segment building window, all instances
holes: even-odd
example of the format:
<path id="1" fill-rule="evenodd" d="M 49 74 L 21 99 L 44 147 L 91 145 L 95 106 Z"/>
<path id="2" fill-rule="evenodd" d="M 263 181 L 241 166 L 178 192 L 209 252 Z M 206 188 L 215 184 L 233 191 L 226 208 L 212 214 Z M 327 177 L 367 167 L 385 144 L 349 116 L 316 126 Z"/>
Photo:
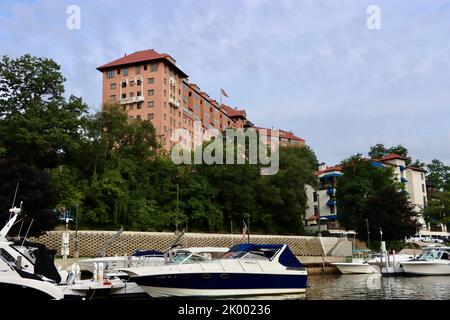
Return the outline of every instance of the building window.
<path id="1" fill-rule="evenodd" d="M 149 90 L 148 91 L 148 96 L 153 96 L 154 95 L 154 91 L 155 90 L 151 89 Z"/>
<path id="2" fill-rule="evenodd" d="M 427 200 L 426 196 L 423 196 L 423 202 L 424 206 L 427 206 Z"/>
<path id="3" fill-rule="evenodd" d="M 130 80 L 129 83 L 130 87 L 134 86 L 134 80 Z"/>
<path id="4" fill-rule="evenodd" d="M 144 69 L 146 72 L 147 69 L 147 65 L 144 65 Z"/>
<path id="5" fill-rule="evenodd" d="M 122 93 L 121 95 L 121 99 L 125 99 L 126 97 L 126 93 Z"/>
<path id="6" fill-rule="evenodd" d="M 116 84 L 115 83 L 111 83 L 110 85 L 110 89 L 112 90 L 116 89 Z"/>
<path id="7" fill-rule="evenodd" d="M 156 63 L 152 64 L 150 66 L 150 71 L 153 72 L 157 71 L 158 69 L 158 64 Z"/>
<path id="8" fill-rule="evenodd" d="M 166 102 L 163 103 L 164 108 L 166 108 Z"/>
<path id="9" fill-rule="evenodd" d="M 136 119 L 141 120 L 141 115 L 137 115 L 136 118 Z"/>
<path id="10" fill-rule="evenodd" d="M 421 179 L 424 180 L 424 173 L 421 173 Z"/>
<path id="11" fill-rule="evenodd" d="M 167 81 L 165 77 L 164 79 L 164 85 L 168 84 L 167 83 Z"/>
<path id="12" fill-rule="evenodd" d="M 123 75 L 126 76 L 128 75 L 128 68 L 123 68 Z"/>
<path id="13" fill-rule="evenodd" d="M 137 84 L 138 86 L 142 85 L 142 80 L 141 79 L 137 79 Z"/>
<path id="14" fill-rule="evenodd" d="M 164 92 L 164 96 L 167 96 L 167 93 L 165 89 Z"/>
<path id="15" fill-rule="evenodd" d="M 129 106 L 129 110 L 133 110 L 134 108 L 134 104 L 130 104 Z"/>
<path id="16" fill-rule="evenodd" d="M 425 193 L 425 184 L 422 184 L 422 192 Z"/>
<path id="17" fill-rule="evenodd" d="M 130 98 L 134 97 L 134 92 L 130 92 L 129 97 L 130 95 Z"/>
<path id="18" fill-rule="evenodd" d="M 164 120 L 166 120 L 166 114 L 164 112 Z"/>
<path id="19" fill-rule="evenodd" d="M 154 118 L 154 114 L 153 113 L 149 113 L 148 115 L 147 113 L 147 119 L 149 120 L 153 120 Z"/>
<path id="20" fill-rule="evenodd" d="M 121 83 L 121 87 L 123 88 L 127 88 L 125 87 L 127 86 L 126 81 L 122 81 Z"/>
<path id="21" fill-rule="evenodd" d="M 140 74 L 141 72 L 141 67 L 140 66 L 136 66 L 135 68 L 135 72 L 136 74 Z"/>
<path id="22" fill-rule="evenodd" d="M 334 214 L 335 212 L 335 206 L 333 205 L 331 206 L 330 207 L 330 214 Z"/>
<path id="23" fill-rule="evenodd" d="M 150 108 L 154 107 L 154 101 L 148 101 L 148 108 Z"/>
<path id="24" fill-rule="evenodd" d="M 314 215 L 317 216 L 319 214 L 318 207 L 316 204 L 314 207 Z"/>
<path id="25" fill-rule="evenodd" d="M 111 95 L 110 97 L 110 101 L 115 101 L 116 100 L 116 96 L 115 95 Z"/>
<path id="26" fill-rule="evenodd" d="M 109 78 L 109 79 L 114 77 L 114 72 L 115 71 L 111 70 L 107 72 L 107 78 Z"/>
<path id="27" fill-rule="evenodd" d="M 139 97 L 142 95 L 140 90 L 139 92 L 138 90 L 137 95 Z"/>
<path id="28" fill-rule="evenodd" d="M 137 109 L 142 109 L 142 102 L 138 102 L 140 103 L 137 103 Z"/>
<path id="29" fill-rule="evenodd" d="M 154 78 L 148 78 L 148 84 L 153 84 L 154 82 Z"/>

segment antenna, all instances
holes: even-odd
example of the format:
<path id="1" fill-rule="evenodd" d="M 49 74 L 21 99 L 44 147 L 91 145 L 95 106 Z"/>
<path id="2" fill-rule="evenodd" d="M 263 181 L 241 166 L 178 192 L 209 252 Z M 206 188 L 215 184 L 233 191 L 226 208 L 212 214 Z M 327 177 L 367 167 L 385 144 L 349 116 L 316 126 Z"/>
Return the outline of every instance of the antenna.
<path id="1" fill-rule="evenodd" d="M 29 226 L 24 238 L 22 242 L 21 246 L 22 248 L 25 241 L 30 230 L 32 224 L 34 220 L 34 218 L 32 218 L 32 220 Z"/>
<path id="2" fill-rule="evenodd" d="M 17 194 L 18 192 L 19 184 L 20 182 L 18 181 L 16 185 L 16 189 L 14 195 L 12 204 L 11 208 L 14 208 L 15 203 Z M 12 212 L 10 212 L 9 220 L 10 219 L 11 219 Z"/>

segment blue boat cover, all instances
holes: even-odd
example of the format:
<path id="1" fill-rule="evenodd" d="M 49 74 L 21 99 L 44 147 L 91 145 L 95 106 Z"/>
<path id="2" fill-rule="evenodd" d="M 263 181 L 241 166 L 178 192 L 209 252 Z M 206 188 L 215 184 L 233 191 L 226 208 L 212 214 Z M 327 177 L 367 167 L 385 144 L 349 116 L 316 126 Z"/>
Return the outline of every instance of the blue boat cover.
<path id="1" fill-rule="evenodd" d="M 279 250 L 283 248 L 284 244 L 261 244 L 246 243 L 242 244 L 238 244 L 232 247 L 228 252 L 240 252 L 245 251 L 243 252 L 258 251 L 263 252 L 269 259 Z M 279 258 L 279 262 L 286 267 L 291 268 L 305 268 L 302 264 L 295 256 L 287 245 L 281 254 Z M 263 251 L 269 251 L 270 249 L 271 253 L 267 254 Z"/>
<path id="2" fill-rule="evenodd" d="M 144 256 L 164 256 L 164 252 L 163 252 L 156 250 L 137 250 L 136 252 L 131 255 L 134 256 L 139 256 L 137 257 Z"/>

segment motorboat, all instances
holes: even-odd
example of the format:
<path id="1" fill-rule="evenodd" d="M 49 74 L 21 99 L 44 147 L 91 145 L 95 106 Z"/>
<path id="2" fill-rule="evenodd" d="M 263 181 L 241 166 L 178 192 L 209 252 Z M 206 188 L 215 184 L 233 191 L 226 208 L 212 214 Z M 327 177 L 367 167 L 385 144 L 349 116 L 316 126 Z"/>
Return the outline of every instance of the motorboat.
<path id="1" fill-rule="evenodd" d="M 173 262 L 165 265 L 134 268 L 125 268 L 121 270 L 131 275 L 130 280 L 138 284 L 152 297 L 168 297 L 172 296 L 185 297 L 218 296 L 242 296 L 275 294 L 304 293 L 307 282 L 307 272 L 304 266 L 294 255 L 286 244 L 253 244 L 249 243 L 235 245 L 219 259 L 212 260 L 196 254 L 180 252 L 173 257 Z"/>
<path id="2" fill-rule="evenodd" d="M 351 262 L 340 262 L 330 263 L 333 265 L 337 267 L 339 271 L 343 274 L 368 274 L 379 273 L 379 268 L 377 268 L 377 266 L 369 264 L 367 260 L 365 259 L 354 258 Z"/>
<path id="3" fill-rule="evenodd" d="M 450 247 L 428 247 L 423 249 L 421 254 L 415 259 L 408 261 L 402 262 L 401 264 L 406 274 L 417 275 L 450 275 Z"/>
<path id="4" fill-rule="evenodd" d="M 34 296 L 43 297 L 50 299 L 91 298 L 95 296 L 103 296 L 107 295 L 117 297 L 123 296 L 130 297 L 134 295 L 141 295 L 145 294 L 137 284 L 114 277 L 105 276 L 103 272 L 97 273 L 95 278 L 82 280 L 79 277 L 79 271 L 76 267 L 72 272 L 61 271 L 57 269 L 54 263 L 54 255 L 56 251 L 47 249 L 45 245 L 37 243 L 26 241 L 26 239 L 19 239 L 15 241 L 10 241 L 6 238 L 7 234 L 15 222 L 21 211 L 18 207 L 10 210 L 10 219 L 0 232 L 0 285 L 6 294 L 10 297 L 16 294 L 23 296 L 29 293 Z"/>
<path id="5" fill-rule="evenodd" d="M 367 261 L 367 263 L 379 269 L 384 274 L 401 274 L 405 272 L 403 268 L 402 263 L 414 259 L 414 255 L 412 254 L 395 253 L 395 251 L 390 254 L 386 254 L 382 255 L 380 254 Z"/>
<path id="6" fill-rule="evenodd" d="M 351 261 L 340 262 L 330 263 L 337 267 L 339 271 L 343 274 L 369 274 L 378 273 L 381 271 L 377 266 L 369 264 L 368 260 L 365 256 L 370 250 L 353 250 L 353 255 Z"/>

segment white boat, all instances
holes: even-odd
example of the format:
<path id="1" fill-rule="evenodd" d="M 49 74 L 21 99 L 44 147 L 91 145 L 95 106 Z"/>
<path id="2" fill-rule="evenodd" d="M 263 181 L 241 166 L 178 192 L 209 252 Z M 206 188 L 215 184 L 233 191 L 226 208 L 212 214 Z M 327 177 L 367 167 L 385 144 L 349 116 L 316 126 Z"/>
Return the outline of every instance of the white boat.
<path id="1" fill-rule="evenodd" d="M 417 275 L 450 275 L 450 247 L 429 247 L 424 249 L 423 249 L 422 253 L 415 259 L 407 261 L 401 263 L 404 270 L 406 274 Z"/>
<path id="2" fill-rule="evenodd" d="M 342 262 L 330 263 L 333 265 L 337 267 L 339 271 L 343 274 L 369 274 L 378 273 L 380 272 L 378 267 L 374 265 L 369 264 L 365 259 L 354 258 L 351 262 Z"/>
<path id="3" fill-rule="evenodd" d="M 174 263 L 158 266 L 121 269 L 131 275 L 130 281 L 136 282 L 152 297 L 185 296 L 231 296 L 254 295 L 299 293 L 305 292 L 307 280 L 307 270 L 292 253 L 287 245 L 240 244 L 233 247 L 221 258 L 216 260 L 210 260 L 198 255 L 190 253 L 179 253 L 174 258 Z"/>

